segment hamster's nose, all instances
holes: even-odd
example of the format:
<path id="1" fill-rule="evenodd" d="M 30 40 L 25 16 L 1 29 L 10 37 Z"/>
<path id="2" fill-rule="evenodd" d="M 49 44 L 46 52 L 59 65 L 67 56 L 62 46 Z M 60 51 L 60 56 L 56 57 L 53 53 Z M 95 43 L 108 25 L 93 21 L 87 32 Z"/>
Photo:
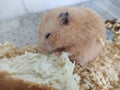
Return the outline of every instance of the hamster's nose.
<path id="1" fill-rule="evenodd" d="M 41 53 L 46 52 L 50 52 L 51 51 L 51 47 L 49 43 L 47 42 L 41 42 L 39 46 L 40 46 Z"/>
<path id="2" fill-rule="evenodd" d="M 48 42 L 44 42 L 43 44 L 44 50 L 49 51 L 52 49 L 50 44 Z"/>

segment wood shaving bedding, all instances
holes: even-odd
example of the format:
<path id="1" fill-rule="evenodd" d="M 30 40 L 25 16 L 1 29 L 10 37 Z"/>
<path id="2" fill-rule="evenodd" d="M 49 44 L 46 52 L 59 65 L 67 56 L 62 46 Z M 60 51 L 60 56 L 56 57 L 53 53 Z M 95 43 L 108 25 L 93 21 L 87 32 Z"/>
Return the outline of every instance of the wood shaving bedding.
<path id="1" fill-rule="evenodd" d="M 120 90 L 120 45 L 115 45 L 117 44 L 108 41 L 106 44 L 106 45 L 99 56 L 93 61 L 86 65 L 77 65 L 75 69 L 75 72 L 77 72 L 81 78 L 80 85 L 83 88 L 80 90 Z"/>
<path id="2" fill-rule="evenodd" d="M 38 53 L 39 52 L 39 48 L 35 45 L 31 45 L 24 47 L 20 47 L 22 48 L 16 47 L 13 43 L 7 42 L 6 42 L 2 45 L 1 43 L 0 46 L 0 58 L 2 58 L 7 57 L 5 58 L 15 57 L 15 56 L 24 54 L 26 51 L 29 52 Z"/>

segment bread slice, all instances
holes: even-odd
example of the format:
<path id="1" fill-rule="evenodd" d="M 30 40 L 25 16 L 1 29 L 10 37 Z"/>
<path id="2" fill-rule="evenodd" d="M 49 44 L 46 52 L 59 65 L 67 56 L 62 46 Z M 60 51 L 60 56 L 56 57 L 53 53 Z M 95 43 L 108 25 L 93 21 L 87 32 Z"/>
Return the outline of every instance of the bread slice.
<path id="1" fill-rule="evenodd" d="M 8 58 L 4 58 L 0 60 L 0 90 L 79 90 L 79 86 L 78 83 L 80 79 L 78 75 L 77 74 L 73 74 L 74 68 L 75 68 L 75 64 L 71 62 L 70 61 L 67 54 L 63 52 L 61 56 L 59 57 L 58 57 L 53 54 L 49 55 L 45 55 L 36 53 L 29 52 L 25 52 L 25 54 L 19 56 Z"/>

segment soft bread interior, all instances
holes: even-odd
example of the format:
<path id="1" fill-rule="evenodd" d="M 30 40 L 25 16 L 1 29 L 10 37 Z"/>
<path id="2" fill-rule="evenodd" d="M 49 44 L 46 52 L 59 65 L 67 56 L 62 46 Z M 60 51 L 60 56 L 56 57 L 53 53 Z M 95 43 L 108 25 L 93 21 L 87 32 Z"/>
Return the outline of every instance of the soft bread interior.
<path id="1" fill-rule="evenodd" d="M 78 83 L 80 79 L 78 75 L 77 74 L 73 74 L 73 71 L 75 67 L 75 64 L 71 62 L 70 61 L 68 57 L 67 53 L 63 52 L 61 56 L 58 57 L 53 54 L 49 55 L 46 55 L 34 53 L 26 52 L 24 55 L 18 56 L 11 58 L 5 58 L 1 59 L 0 64 L 0 72 L 2 72 L 6 71 L 10 73 L 11 77 L 24 80 L 29 82 L 33 82 L 39 84 L 47 85 L 57 89 L 58 90 L 79 90 L 79 86 Z"/>

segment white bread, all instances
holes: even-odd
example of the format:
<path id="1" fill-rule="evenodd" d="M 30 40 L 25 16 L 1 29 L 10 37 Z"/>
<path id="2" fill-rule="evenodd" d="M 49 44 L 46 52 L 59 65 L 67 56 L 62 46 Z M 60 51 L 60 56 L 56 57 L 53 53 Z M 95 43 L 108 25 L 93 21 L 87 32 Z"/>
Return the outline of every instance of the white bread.
<path id="1" fill-rule="evenodd" d="M 79 86 L 78 83 L 80 78 L 76 75 L 78 74 L 73 74 L 73 71 L 75 67 L 75 64 L 71 62 L 70 61 L 67 54 L 63 52 L 61 56 L 59 57 L 55 56 L 54 54 L 48 55 L 39 54 L 35 53 L 25 52 L 25 54 L 18 56 L 10 58 L 5 58 L 1 59 L 0 64 L 0 90 L 79 90 Z"/>

